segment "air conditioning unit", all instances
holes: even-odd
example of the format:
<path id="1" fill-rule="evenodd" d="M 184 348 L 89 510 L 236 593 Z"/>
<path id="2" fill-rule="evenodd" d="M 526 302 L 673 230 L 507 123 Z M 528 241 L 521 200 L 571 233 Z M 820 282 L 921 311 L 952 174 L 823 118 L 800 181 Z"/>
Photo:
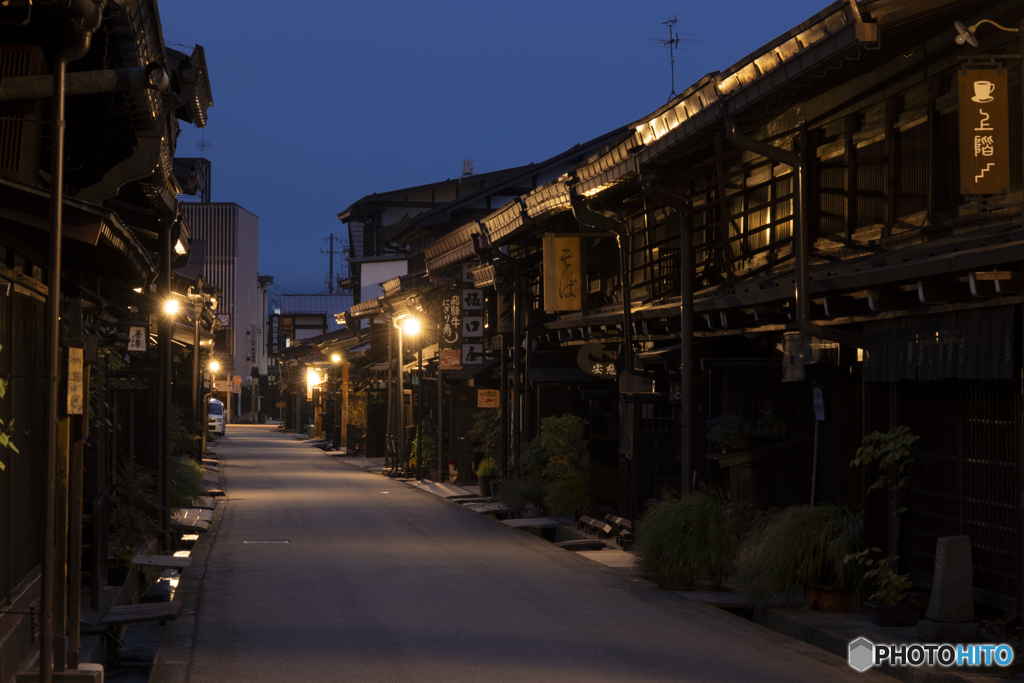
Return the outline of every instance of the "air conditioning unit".
<path id="1" fill-rule="evenodd" d="M 465 159 L 463 162 L 463 167 L 462 176 L 468 176 L 473 175 L 474 166 L 473 159 Z"/>

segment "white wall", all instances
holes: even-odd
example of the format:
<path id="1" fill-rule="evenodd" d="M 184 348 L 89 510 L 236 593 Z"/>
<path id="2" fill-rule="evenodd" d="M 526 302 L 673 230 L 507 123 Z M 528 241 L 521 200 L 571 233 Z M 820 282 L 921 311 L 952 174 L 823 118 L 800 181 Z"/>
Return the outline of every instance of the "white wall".
<path id="1" fill-rule="evenodd" d="M 403 258 L 403 260 L 369 262 L 365 262 L 360 265 L 361 270 L 360 283 L 360 298 L 361 302 L 383 295 L 382 283 L 399 276 L 407 275 L 408 262 Z"/>

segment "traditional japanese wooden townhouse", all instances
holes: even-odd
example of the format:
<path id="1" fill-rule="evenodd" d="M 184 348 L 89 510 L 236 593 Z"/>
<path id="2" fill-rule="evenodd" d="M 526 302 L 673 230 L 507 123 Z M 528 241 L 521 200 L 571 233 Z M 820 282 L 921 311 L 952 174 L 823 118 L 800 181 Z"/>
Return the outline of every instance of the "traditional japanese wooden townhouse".
<path id="1" fill-rule="evenodd" d="M 764 507 L 812 501 L 836 501 L 864 507 L 876 545 L 889 544 L 886 500 L 867 496 L 864 475 L 848 466 L 864 434 L 904 424 L 920 436 L 899 551 L 904 567 L 922 587 L 930 586 L 936 537 L 963 534 L 972 537 L 976 599 L 1011 609 L 1022 599 L 1022 337 L 1021 333 L 1022 177 L 1021 3 L 1010 2 L 842 1 L 831 5 L 726 69 L 703 77 L 666 105 L 628 127 L 628 134 L 609 151 L 474 222 L 462 226 L 423 249 L 425 270 L 432 278 L 452 276 L 462 263 L 484 257 L 473 272 L 479 286 L 515 291 L 525 345 L 518 375 L 524 383 L 521 438 L 528 438 L 544 415 L 566 410 L 566 386 L 548 387 L 530 372 L 548 355 L 561 367 L 571 363 L 600 383 L 594 388 L 576 384 L 577 404 L 591 418 L 593 504 L 636 519 L 647 501 L 706 482 Z M 759 441 L 726 453 L 708 436 L 710 420 L 735 413 Z"/>
<path id="2" fill-rule="evenodd" d="M 160 307 L 175 295 L 171 271 L 189 258 L 190 230 L 178 211 L 178 195 L 200 185 L 199 173 L 188 164 L 173 164 L 179 120 L 202 126 L 212 102 L 202 47 L 187 55 L 165 49 L 155 0 L 131 0 L 115 3 L 74 0 L 70 2 L 13 2 L 0 6 L 0 137 L 5 141 L 0 157 L 0 371 L 7 378 L 0 406 L 6 448 L 0 449 L 0 668 L 0 681 L 7 683 L 36 658 L 41 679 L 49 680 L 50 670 L 76 669 L 103 656 L 79 636 L 83 605 L 96 611 L 107 582 L 112 500 L 132 466 L 153 470 L 152 500 L 168 502 L 169 419 L 175 387 L 196 387 L 191 361 L 196 338 L 209 343 L 212 320 L 191 307 L 192 320 L 165 315 Z M 156 537 L 168 544 L 169 518 L 156 505 L 146 509 Z M 207 302 L 210 296 L 198 282 L 191 290 L 181 281 L 180 300 Z M 188 391 L 178 399 L 186 413 L 191 409 Z"/>

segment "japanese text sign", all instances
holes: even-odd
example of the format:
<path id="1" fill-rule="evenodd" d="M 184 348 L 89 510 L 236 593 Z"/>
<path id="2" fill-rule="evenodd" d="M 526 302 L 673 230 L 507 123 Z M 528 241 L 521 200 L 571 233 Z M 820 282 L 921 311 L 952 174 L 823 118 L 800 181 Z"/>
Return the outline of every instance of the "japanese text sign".
<path id="1" fill-rule="evenodd" d="M 142 326 L 130 326 L 128 336 L 129 337 L 127 350 L 130 352 L 142 353 L 146 352 L 148 336 L 146 327 Z"/>
<path id="2" fill-rule="evenodd" d="M 990 68 L 986 69 L 962 69 L 958 75 L 960 126 L 960 149 L 961 187 L 963 195 L 993 194 L 1006 193 L 1010 184 L 1008 95 L 1007 75 L 1004 69 Z"/>
<path id="3" fill-rule="evenodd" d="M 508 294 L 498 292 L 497 297 L 497 327 L 496 332 L 501 333 L 509 333 L 513 332 L 513 316 L 514 312 L 513 307 L 513 301 L 514 295 L 510 293 Z"/>
<path id="4" fill-rule="evenodd" d="M 484 360 L 484 349 L 483 344 L 472 344 L 468 343 L 462 345 L 462 355 L 461 362 L 463 366 L 468 365 L 482 365 Z"/>
<path id="5" fill-rule="evenodd" d="M 580 237 L 546 234 L 543 239 L 543 266 L 544 304 L 545 312 L 581 311 Z"/>
<path id="6" fill-rule="evenodd" d="M 500 407 L 500 390 L 479 389 L 477 394 L 478 398 L 478 408 L 496 408 Z"/>
<path id="7" fill-rule="evenodd" d="M 467 288 L 462 290 L 462 297 L 463 309 L 471 311 L 476 310 L 482 310 L 484 306 L 484 299 L 482 289 Z"/>
<path id="8" fill-rule="evenodd" d="M 446 293 L 441 300 L 441 327 L 440 332 L 441 346 L 453 348 L 461 342 L 461 326 L 462 296 L 459 291 Z"/>

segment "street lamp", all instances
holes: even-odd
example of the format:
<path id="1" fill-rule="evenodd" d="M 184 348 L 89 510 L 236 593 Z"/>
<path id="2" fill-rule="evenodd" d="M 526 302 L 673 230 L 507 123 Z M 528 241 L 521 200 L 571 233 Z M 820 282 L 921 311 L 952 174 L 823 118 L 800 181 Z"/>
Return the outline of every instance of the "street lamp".
<path id="1" fill-rule="evenodd" d="M 403 348 L 405 336 L 416 336 L 420 333 L 421 325 L 419 318 L 409 314 L 397 318 L 394 325 L 399 328 L 399 410 L 400 414 L 399 429 L 399 436 L 403 466 L 408 468 L 408 459 L 405 452 L 405 440 L 404 385 L 403 381 L 404 373 L 404 352 Z M 417 353 L 418 365 L 418 375 L 419 381 L 417 395 L 416 428 L 417 440 L 416 457 L 417 479 L 422 479 L 422 464 L 421 460 L 422 436 L 420 432 L 422 420 L 422 346 L 421 344 Z"/>

